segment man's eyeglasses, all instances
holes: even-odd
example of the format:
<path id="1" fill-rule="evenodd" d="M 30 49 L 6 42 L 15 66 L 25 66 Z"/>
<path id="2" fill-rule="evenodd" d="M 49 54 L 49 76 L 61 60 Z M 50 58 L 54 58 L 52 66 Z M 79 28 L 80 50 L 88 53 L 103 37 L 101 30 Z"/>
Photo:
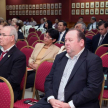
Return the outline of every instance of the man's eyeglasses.
<path id="1" fill-rule="evenodd" d="M 48 39 L 52 39 L 54 38 L 47 37 L 45 34 L 44 37 L 46 37 Z"/>
<path id="2" fill-rule="evenodd" d="M 5 35 L 4 33 L 0 33 L 0 36 L 13 36 L 11 35 Z"/>

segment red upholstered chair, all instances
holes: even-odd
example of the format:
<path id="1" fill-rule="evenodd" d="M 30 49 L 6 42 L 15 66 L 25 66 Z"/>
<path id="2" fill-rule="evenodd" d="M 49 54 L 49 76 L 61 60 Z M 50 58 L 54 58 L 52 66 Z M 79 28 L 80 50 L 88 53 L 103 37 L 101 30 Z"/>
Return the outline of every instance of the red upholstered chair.
<path id="1" fill-rule="evenodd" d="M 98 32 L 99 34 L 98 29 L 92 29 L 91 31 L 95 33 L 96 34 L 98 34 Z"/>
<path id="2" fill-rule="evenodd" d="M 4 81 L 2 82 L 0 82 L 0 108 L 13 108 L 14 100 L 14 95 L 13 90 L 10 84 L 5 78 L 1 77 L 0 76 L 0 80 Z"/>
<path id="3" fill-rule="evenodd" d="M 36 32 L 35 28 L 30 28 L 29 31 L 29 33 L 34 32 Z"/>
<path id="4" fill-rule="evenodd" d="M 84 36 L 92 40 L 93 36 L 93 34 L 88 34 Z"/>
<path id="5" fill-rule="evenodd" d="M 28 41 L 29 46 L 33 46 L 32 45 L 35 41 L 40 40 L 38 37 L 39 36 L 31 36 Z"/>
<path id="6" fill-rule="evenodd" d="M 40 36 L 40 40 L 44 40 L 44 34 L 41 34 Z"/>
<path id="7" fill-rule="evenodd" d="M 24 104 L 24 102 L 25 100 L 38 101 L 39 99 L 38 91 L 37 90 L 44 92 L 44 84 L 46 77 L 49 73 L 52 67 L 53 63 L 52 64 L 53 60 L 54 59 L 48 59 L 50 60 L 46 60 L 42 62 L 41 62 L 37 70 L 34 83 L 33 94 L 32 98 L 25 99 L 19 100 L 18 101 L 14 103 L 14 108 L 28 108 L 32 105 Z M 33 99 L 35 95 L 35 91 L 36 93 L 37 100 L 35 99 Z M 51 62 L 48 62 L 49 61 Z"/>
<path id="8" fill-rule="evenodd" d="M 28 35 L 27 40 L 28 41 L 31 36 L 37 36 L 39 35 L 35 32 L 32 32 Z"/>
<path id="9" fill-rule="evenodd" d="M 22 48 L 21 49 L 20 51 L 24 53 L 26 56 L 26 64 L 28 68 L 28 63 L 29 57 L 30 57 L 32 53 L 34 48 L 30 46 L 26 46 Z"/>
<path id="10" fill-rule="evenodd" d="M 17 48 L 20 50 L 22 47 L 27 46 L 28 46 L 28 42 L 27 41 L 23 39 L 21 40 L 19 39 L 16 43 Z"/>
<path id="11" fill-rule="evenodd" d="M 32 45 L 32 47 L 36 47 L 34 46 L 38 43 L 43 43 L 43 41 L 42 40 L 39 40 L 35 41 Z"/>
<path id="12" fill-rule="evenodd" d="M 98 98 L 100 107 L 101 108 L 102 104 L 103 93 L 104 89 L 105 79 L 103 79 L 102 87 L 101 92 Z"/>
<path id="13" fill-rule="evenodd" d="M 108 52 L 108 44 L 103 44 L 97 48 L 95 52 L 95 54 L 99 56 L 100 58 L 104 53 Z"/>
<path id="14" fill-rule="evenodd" d="M 56 43 L 54 44 L 60 48 L 65 44 L 63 44 Z"/>
<path id="15" fill-rule="evenodd" d="M 36 32 L 40 38 L 40 35 L 43 33 L 40 31 L 36 31 Z"/>
<path id="16" fill-rule="evenodd" d="M 94 36 L 95 35 L 97 34 L 93 33 L 95 32 L 89 31 L 85 34 L 85 36 L 90 35 Z"/>
<path id="17" fill-rule="evenodd" d="M 20 86 L 20 90 L 24 91 L 22 93 L 22 99 L 24 99 L 25 91 L 26 86 L 27 74 L 27 67 L 26 70 L 21 82 Z"/>
<path id="18" fill-rule="evenodd" d="M 107 67 L 108 69 L 108 53 L 106 53 L 101 56 L 102 62 L 103 67 Z M 102 100 L 108 101 L 108 90 L 104 90 L 103 95 L 103 99 Z"/>

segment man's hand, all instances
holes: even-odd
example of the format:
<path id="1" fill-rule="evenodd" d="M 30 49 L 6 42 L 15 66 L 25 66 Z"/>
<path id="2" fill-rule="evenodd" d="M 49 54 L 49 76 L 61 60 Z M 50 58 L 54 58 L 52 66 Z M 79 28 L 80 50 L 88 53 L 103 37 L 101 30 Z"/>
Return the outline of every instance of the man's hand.
<path id="1" fill-rule="evenodd" d="M 68 103 L 65 103 L 55 99 L 50 99 L 49 102 L 52 106 L 54 108 L 71 108 Z"/>

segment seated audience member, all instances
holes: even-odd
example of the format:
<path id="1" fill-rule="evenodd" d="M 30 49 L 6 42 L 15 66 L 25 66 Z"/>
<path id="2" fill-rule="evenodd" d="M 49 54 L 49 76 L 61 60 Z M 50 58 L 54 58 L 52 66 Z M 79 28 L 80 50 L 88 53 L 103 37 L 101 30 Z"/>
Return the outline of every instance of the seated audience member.
<path id="1" fill-rule="evenodd" d="M 84 34 L 86 30 L 86 27 L 84 23 L 82 22 L 78 22 L 75 26 L 75 28 L 81 30 Z M 90 39 L 86 37 L 85 36 L 86 42 L 85 40 L 86 43 L 85 48 L 87 48 L 90 52 L 92 50 L 91 46 L 92 48 L 92 43 L 91 39 Z M 64 51 L 65 51 L 65 46 L 62 46 L 58 53 L 58 54 Z"/>
<path id="2" fill-rule="evenodd" d="M 67 28 L 66 30 L 67 26 L 67 23 L 63 21 L 59 21 L 58 26 L 59 36 L 58 41 L 60 41 L 64 42 L 65 36 L 67 32 Z"/>
<path id="3" fill-rule="evenodd" d="M 45 29 L 47 30 L 53 27 L 51 26 L 50 25 L 48 20 L 45 24 Z"/>
<path id="4" fill-rule="evenodd" d="M 17 22 L 18 23 L 13 23 L 13 25 L 16 29 L 18 34 L 18 39 L 24 39 L 23 33 L 19 31 L 21 28 L 21 24 Z"/>
<path id="5" fill-rule="evenodd" d="M 97 48 L 98 47 L 103 44 L 108 44 L 108 34 L 107 29 L 108 31 L 108 26 L 106 22 L 105 21 L 101 21 L 101 23 L 100 21 L 98 25 L 99 33 L 100 34 L 98 34 L 94 36 L 93 35 L 92 42 L 92 51 L 94 54 Z"/>
<path id="6" fill-rule="evenodd" d="M 42 23 L 38 25 L 38 28 L 45 28 L 45 19 L 43 18 L 41 18 L 40 23 Z"/>
<path id="7" fill-rule="evenodd" d="M 24 25 L 30 25 L 29 20 L 27 18 L 26 21 L 23 22 Z"/>
<path id="8" fill-rule="evenodd" d="M 55 45 L 54 44 L 58 38 L 59 34 L 59 32 L 57 30 L 53 29 L 48 29 L 44 37 L 44 43 L 40 43 L 36 44 L 36 45 L 32 53 L 30 58 L 29 59 L 29 67 L 34 68 L 32 69 L 36 70 L 41 61 L 45 60 L 46 59 L 52 58 L 54 59 L 60 48 L 59 48 Z M 33 87 L 34 83 L 35 74 L 35 70 L 34 72 L 29 72 L 28 75 L 26 87 L 29 88 L 29 87 Z"/>
<path id="9" fill-rule="evenodd" d="M 58 25 L 59 19 L 57 19 L 56 17 L 55 22 L 52 27 L 53 28 L 57 30 L 58 29 Z"/>
<path id="10" fill-rule="evenodd" d="M 13 18 L 11 24 L 12 26 L 13 24 L 18 22 L 18 19 L 17 18 Z"/>
<path id="11" fill-rule="evenodd" d="M 78 21 L 77 22 L 74 26 L 79 22 L 85 23 L 83 21 L 83 17 L 79 17 Z"/>
<path id="12" fill-rule="evenodd" d="M 86 31 L 86 27 L 84 23 L 82 22 L 78 22 L 75 26 L 75 28 L 81 30 L 84 34 Z M 92 43 L 91 39 L 90 39 L 86 37 L 85 36 L 86 40 L 86 43 L 85 48 L 87 48 L 90 52 L 92 49 Z"/>
<path id="13" fill-rule="evenodd" d="M 7 26 L 3 27 L 3 28 L 1 32 L 0 39 L 0 44 L 2 47 L 0 51 L 0 76 L 1 76 L 7 79 L 10 83 L 13 89 L 14 93 L 14 101 L 16 101 L 16 100 L 21 98 L 22 92 L 20 90 L 20 84 L 24 75 L 26 68 L 26 58 L 24 54 L 20 51 L 19 51 L 15 45 L 16 42 L 18 37 L 17 32 L 15 28 L 11 26 Z"/>
<path id="14" fill-rule="evenodd" d="M 37 25 L 37 23 L 32 17 L 31 20 L 30 25 L 35 26 Z"/>
<path id="15" fill-rule="evenodd" d="M 98 30 L 98 23 L 96 22 L 96 18 L 95 17 L 91 17 L 90 23 L 91 22 L 87 27 L 88 30 L 96 29 L 97 28 Z"/>
<path id="16" fill-rule="evenodd" d="M 69 30 L 65 37 L 65 43 L 66 51 L 62 53 L 57 55 L 53 64 L 51 71 L 47 77 L 44 85 L 45 89 L 45 97 L 44 97 L 35 104 L 29 108 L 100 108 L 99 106 L 99 102 L 98 97 L 101 91 L 103 79 L 102 60 L 96 55 L 90 52 L 89 50 L 85 49 L 85 35 L 80 30 L 76 29 L 71 29 L 73 30 Z"/>
<path id="17" fill-rule="evenodd" d="M 11 25 L 12 21 L 11 19 L 8 19 L 8 25 Z"/>

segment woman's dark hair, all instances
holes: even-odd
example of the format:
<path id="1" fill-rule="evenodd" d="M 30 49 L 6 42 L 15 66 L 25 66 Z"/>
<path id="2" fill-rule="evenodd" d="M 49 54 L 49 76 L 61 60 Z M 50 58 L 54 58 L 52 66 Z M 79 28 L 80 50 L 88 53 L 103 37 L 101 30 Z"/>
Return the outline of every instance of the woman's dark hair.
<path id="1" fill-rule="evenodd" d="M 16 25 L 20 27 L 17 29 L 21 29 L 21 27 L 22 27 L 20 23 L 17 22 Z"/>
<path id="2" fill-rule="evenodd" d="M 59 32 L 56 30 L 51 28 L 49 29 L 45 32 L 49 34 L 49 35 L 52 39 L 56 39 L 56 41 L 54 43 L 58 40 L 59 36 Z"/>
<path id="3" fill-rule="evenodd" d="M 48 26 L 49 27 L 45 29 L 48 29 L 52 28 L 52 22 L 48 20 L 47 19 Z"/>

